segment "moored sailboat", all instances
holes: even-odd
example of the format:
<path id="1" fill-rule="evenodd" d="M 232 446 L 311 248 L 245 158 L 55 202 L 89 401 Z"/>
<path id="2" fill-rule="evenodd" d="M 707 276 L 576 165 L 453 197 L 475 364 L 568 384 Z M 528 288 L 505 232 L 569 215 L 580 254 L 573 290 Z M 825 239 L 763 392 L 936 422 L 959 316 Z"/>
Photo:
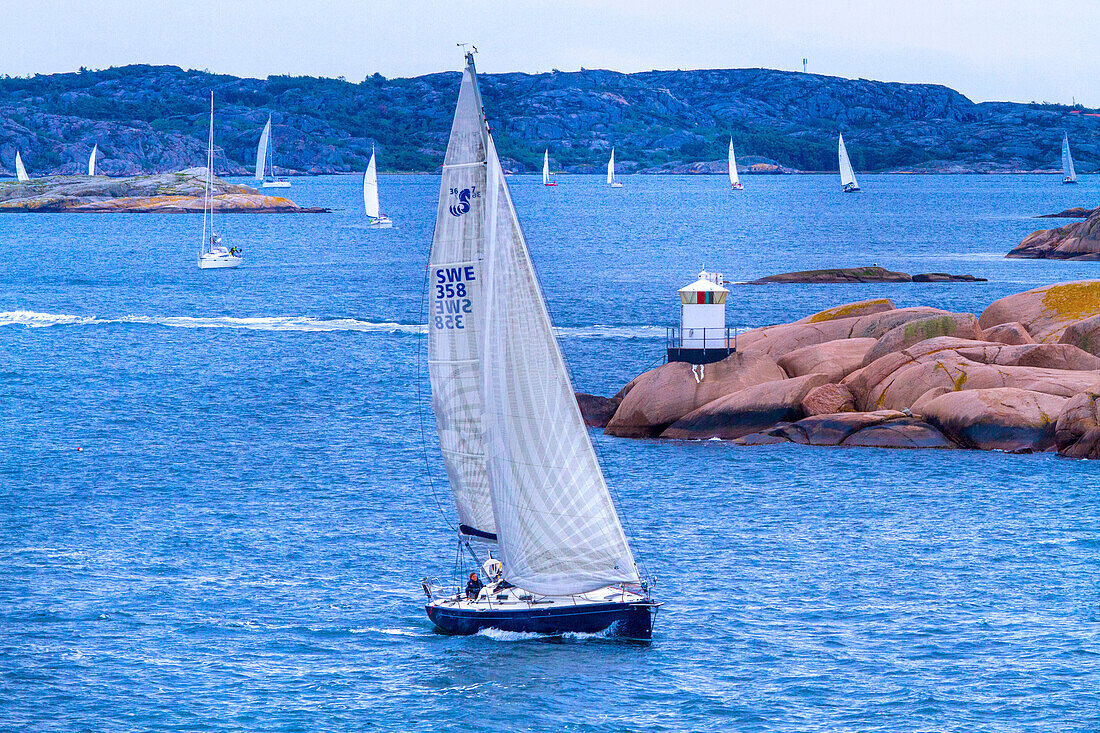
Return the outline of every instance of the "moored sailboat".
<path id="1" fill-rule="evenodd" d="M 1061 156 L 1063 173 L 1062 184 L 1073 184 L 1077 183 L 1077 178 L 1071 153 L 1068 138 L 1068 133 L 1064 133 Z"/>
<path id="2" fill-rule="evenodd" d="M 743 190 L 744 186 L 740 183 L 737 170 L 734 148 L 732 138 L 729 140 L 728 157 L 728 168 L 731 188 L 735 190 Z"/>
<path id="3" fill-rule="evenodd" d="M 624 186 L 621 182 L 617 180 L 615 172 L 615 150 L 613 147 L 607 167 L 607 185 L 613 188 L 618 188 Z"/>
<path id="4" fill-rule="evenodd" d="M 549 163 L 548 148 L 544 153 L 544 157 L 542 175 L 544 186 L 556 186 L 558 182 L 552 180 L 550 172 Z"/>
<path id="5" fill-rule="evenodd" d="M 23 163 L 20 152 L 17 150 L 15 160 L 15 168 L 18 182 L 25 182 L 30 180 L 29 176 Z"/>
<path id="6" fill-rule="evenodd" d="M 458 512 L 460 549 L 471 552 L 486 577 L 452 593 L 426 578 L 427 615 L 441 632 L 470 635 L 484 629 L 552 634 L 605 631 L 632 638 L 649 639 L 658 606 L 641 579 L 577 404 L 484 114 L 472 54 L 468 54 L 443 168 L 437 219 L 429 263 L 428 366 L 439 441 Z"/>
<path id="7" fill-rule="evenodd" d="M 224 244 L 220 235 L 215 232 L 214 227 L 212 187 L 214 150 L 213 135 L 213 93 L 211 93 L 208 144 L 203 216 L 203 233 L 198 262 L 199 269 L 236 268 L 243 260 L 237 247 L 229 248 Z"/>
<path id="8" fill-rule="evenodd" d="M 857 182 L 842 135 L 840 133 L 838 149 L 840 178 L 844 192 L 857 192 L 861 190 Z"/>
<path id="9" fill-rule="evenodd" d="M 292 186 L 289 181 L 276 178 L 273 162 L 273 146 L 271 141 L 272 127 L 272 120 L 270 114 L 268 120 L 263 130 L 258 144 L 254 177 L 256 181 L 260 181 L 263 188 L 283 188 Z M 271 177 L 267 178 L 269 169 Z"/>
<path id="10" fill-rule="evenodd" d="M 372 145 L 372 153 L 364 175 L 363 190 L 365 212 L 371 221 L 370 226 L 374 228 L 393 228 L 392 219 L 380 213 L 380 208 L 376 167 L 375 152 Z"/>

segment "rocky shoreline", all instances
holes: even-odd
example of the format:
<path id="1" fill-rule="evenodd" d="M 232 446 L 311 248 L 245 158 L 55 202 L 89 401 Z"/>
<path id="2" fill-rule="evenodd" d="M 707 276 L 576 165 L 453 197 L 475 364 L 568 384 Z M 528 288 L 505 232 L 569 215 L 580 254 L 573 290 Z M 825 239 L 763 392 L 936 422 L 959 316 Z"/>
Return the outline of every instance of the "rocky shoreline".
<path id="1" fill-rule="evenodd" d="M 737 336 L 738 351 L 722 361 L 702 366 L 670 362 L 637 376 L 612 398 L 578 395 L 587 423 L 618 437 L 690 440 L 724 439 L 743 446 L 789 442 L 809 445 L 896 448 L 963 448 L 1020 452 L 1053 451 L 1072 457 L 1100 459 L 1100 280 L 1056 284 L 1002 298 L 977 316 L 926 307 L 897 308 L 889 299 L 862 301 L 825 310 L 794 322 L 749 330 Z"/>
<path id="2" fill-rule="evenodd" d="M 206 168 L 193 168 L 175 173 L 119 178 L 100 176 L 55 176 L 0 184 L 0 213 L 203 213 Z M 214 211 L 230 213 L 328 213 L 330 209 L 301 207 L 286 197 L 268 195 L 248 186 L 230 183 L 214 178 L 212 204 Z"/>

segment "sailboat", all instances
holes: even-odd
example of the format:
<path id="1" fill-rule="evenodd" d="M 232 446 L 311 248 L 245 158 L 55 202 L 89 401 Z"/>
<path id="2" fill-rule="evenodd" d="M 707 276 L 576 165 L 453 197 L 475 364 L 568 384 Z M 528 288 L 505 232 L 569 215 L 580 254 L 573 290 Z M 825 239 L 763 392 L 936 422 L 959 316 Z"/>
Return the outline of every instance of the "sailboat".
<path id="1" fill-rule="evenodd" d="M 484 629 L 551 634 L 596 631 L 648 640 L 658 607 L 640 575 L 582 419 L 484 113 L 472 54 L 468 53 L 443 168 L 436 224 L 429 261 L 428 367 L 438 435 L 459 518 L 459 549 L 470 553 L 484 575 L 467 586 L 468 594 L 425 578 L 427 616 L 442 633 L 465 635 Z"/>
<path id="2" fill-rule="evenodd" d="M 744 186 L 740 183 L 737 170 L 733 143 L 731 138 L 729 143 L 728 154 L 728 168 L 731 188 L 735 190 L 743 190 Z"/>
<path id="3" fill-rule="evenodd" d="M 211 93 L 207 162 L 204 198 L 203 223 L 203 234 L 198 263 L 199 269 L 233 268 L 238 266 L 242 259 L 237 248 L 229 248 L 224 245 L 221 236 L 214 231 L 213 222 L 213 205 L 212 190 L 214 141 L 213 134 L 213 93 Z M 207 234 L 209 218 L 209 235 Z"/>
<path id="4" fill-rule="evenodd" d="M 272 120 L 270 116 L 263 130 L 258 144 L 254 177 L 256 181 L 260 181 L 263 188 L 284 188 L 292 186 L 290 182 L 276 178 L 272 159 L 273 153 L 273 147 L 271 142 Z M 272 178 L 266 177 L 269 169 Z"/>
<path id="5" fill-rule="evenodd" d="M 17 179 L 20 182 L 25 182 L 30 180 L 21 158 L 21 154 L 17 151 L 15 160 L 15 164 Z"/>
<path id="6" fill-rule="evenodd" d="M 91 153 L 88 164 L 88 176 L 95 176 L 96 164 L 96 160 L 97 156 L 98 148 L 97 144 L 94 144 L 92 153 Z"/>
<path id="7" fill-rule="evenodd" d="M 1068 133 L 1064 133 L 1061 157 L 1062 161 L 1063 177 L 1062 184 L 1077 184 L 1077 178 L 1070 149 L 1068 138 Z"/>
<path id="8" fill-rule="evenodd" d="M 544 153 L 544 157 L 542 175 L 544 186 L 556 186 L 557 182 L 551 179 L 549 163 L 548 148 Z"/>
<path id="9" fill-rule="evenodd" d="M 622 187 L 623 184 L 617 180 L 615 173 L 615 150 L 613 147 L 608 164 L 607 171 L 607 183 L 610 187 L 615 188 Z"/>
<path id="10" fill-rule="evenodd" d="M 844 192 L 857 192 L 861 190 L 857 182 L 845 145 L 842 134 L 840 134 L 838 150 L 840 177 Z"/>
<path id="11" fill-rule="evenodd" d="M 391 219 L 380 213 L 375 155 L 375 151 L 372 145 L 372 154 L 364 175 L 363 192 L 365 211 L 371 221 L 370 228 L 392 228 L 393 224 Z"/>

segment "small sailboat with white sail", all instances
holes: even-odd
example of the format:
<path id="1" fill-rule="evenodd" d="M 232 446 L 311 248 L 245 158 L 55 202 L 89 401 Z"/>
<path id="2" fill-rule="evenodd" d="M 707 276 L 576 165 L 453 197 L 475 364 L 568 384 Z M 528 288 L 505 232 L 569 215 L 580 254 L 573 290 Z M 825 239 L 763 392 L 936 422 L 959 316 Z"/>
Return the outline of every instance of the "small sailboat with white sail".
<path id="1" fill-rule="evenodd" d="M 380 208 L 376 165 L 375 152 L 372 145 L 372 153 L 364 175 L 363 192 L 365 211 L 370 220 L 370 227 L 380 229 L 393 227 L 392 219 L 380 213 Z"/>
<path id="2" fill-rule="evenodd" d="M 1077 178 L 1071 153 L 1068 138 L 1068 132 L 1064 132 L 1061 157 L 1063 175 L 1062 184 L 1077 184 Z"/>
<path id="3" fill-rule="evenodd" d="M 558 182 L 552 180 L 550 171 L 548 149 L 544 153 L 543 167 L 542 172 L 543 186 L 556 186 Z"/>
<path id="4" fill-rule="evenodd" d="M 230 248 L 224 244 L 221 236 L 215 232 L 214 226 L 212 188 L 214 156 L 213 120 L 214 102 L 212 92 L 210 108 L 208 144 L 203 216 L 203 233 L 198 262 L 199 269 L 235 268 L 242 262 L 240 252 L 237 247 Z"/>
<path id="5" fill-rule="evenodd" d="M 861 190 L 857 182 L 842 135 L 840 133 L 838 149 L 840 178 L 844 192 L 857 192 Z"/>
<path id="6" fill-rule="evenodd" d="M 613 147 L 607 167 L 607 185 L 613 188 L 620 188 L 624 185 L 616 178 L 615 169 L 615 150 Z"/>
<path id="7" fill-rule="evenodd" d="M 88 163 L 88 176 L 96 176 L 96 162 L 98 150 L 98 145 L 94 144 Z"/>
<path id="8" fill-rule="evenodd" d="M 483 577 L 472 576 L 463 593 L 466 571 L 451 589 L 425 578 L 426 614 L 443 634 L 469 635 L 485 629 L 558 635 L 569 632 L 604 633 L 649 640 L 658 606 L 643 583 L 585 427 L 539 285 L 482 106 L 472 54 L 468 54 L 443 168 L 436 225 L 429 261 L 428 367 L 439 441 L 458 512 L 459 552 L 469 553 Z"/>
<path id="9" fill-rule="evenodd" d="M 260 182 L 262 188 L 284 188 L 292 186 L 288 180 L 276 178 L 273 162 L 272 125 L 271 115 L 262 131 L 257 150 L 254 178 Z M 270 177 L 267 176 L 270 170 Z"/>
<path id="10" fill-rule="evenodd" d="M 17 150 L 15 160 L 15 168 L 18 182 L 26 182 L 30 180 L 30 178 L 23 163 L 20 152 Z"/>
<path id="11" fill-rule="evenodd" d="M 734 148 L 732 138 L 730 138 L 728 150 L 728 167 L 731 189 L 736 190 L 743 190 L 744 186 L 740 183 L 738 175 Z"/>

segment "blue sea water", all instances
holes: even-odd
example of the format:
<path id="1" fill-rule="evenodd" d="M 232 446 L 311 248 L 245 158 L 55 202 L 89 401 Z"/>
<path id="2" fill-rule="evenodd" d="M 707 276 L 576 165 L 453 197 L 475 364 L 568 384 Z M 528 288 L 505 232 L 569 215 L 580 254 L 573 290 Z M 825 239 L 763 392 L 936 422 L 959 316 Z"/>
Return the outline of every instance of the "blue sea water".
<path id="1" fill-rule="evenodd" d="M 221 216 L 219 225 L 248 258 L 238 271 L 198 271 L 199 216 L 6 214 L 0 218 L 0 728 L 7 730 L 345 731 L 350 730 L 663 731 L 1100 730 L 1100 496 L 1095 465 L 1045 455 L 760 447 L 593 438 L 632 542 L 664 601 L 651 645 L 637 646 L 596 636 L 546 640 L 499 632 L 455 639 L 434 634 L 422 608 L 421 577 L 450 577 L 454 556 L 448 495 L 424 403 L 421 295 L 440 179 L 430 176 L 382 177 L 383 202 L 398 228 L 382 232 L 365 228 L 356 177 L 297 179 L 289 193 L 300 204 L 332 206 L 333 215 Z M 578 391 L 608 394 L 662 357 L 665 327 L 677 318 L 676 290 L 706 266 L 738 282 L 787 270 L 877 263 L 895 270 L 967 272 L 989 278 L 989 283 L 731 287 L 729 323 L 745 327 L 790 320 L 832 305 L 870 297 L 977 312 L 998 297 L 1042 284 L 1096 276 L 1096 263 L 1010 261 L 1002 255 L 1032 229 L 1059 224 L 1032 217 L 1100 199 L 1100 180 L 1062 187 L 1055 176 L 918 177 L 864 176 L 864 193 L 843 196 L 833 177 L 748 177 L 745 192 L 731 193 L 721 177 L 634 177 L 610 191 L 595 177 L 564 177 L 554 190 L 527 176 L 509 180 Z"/>

